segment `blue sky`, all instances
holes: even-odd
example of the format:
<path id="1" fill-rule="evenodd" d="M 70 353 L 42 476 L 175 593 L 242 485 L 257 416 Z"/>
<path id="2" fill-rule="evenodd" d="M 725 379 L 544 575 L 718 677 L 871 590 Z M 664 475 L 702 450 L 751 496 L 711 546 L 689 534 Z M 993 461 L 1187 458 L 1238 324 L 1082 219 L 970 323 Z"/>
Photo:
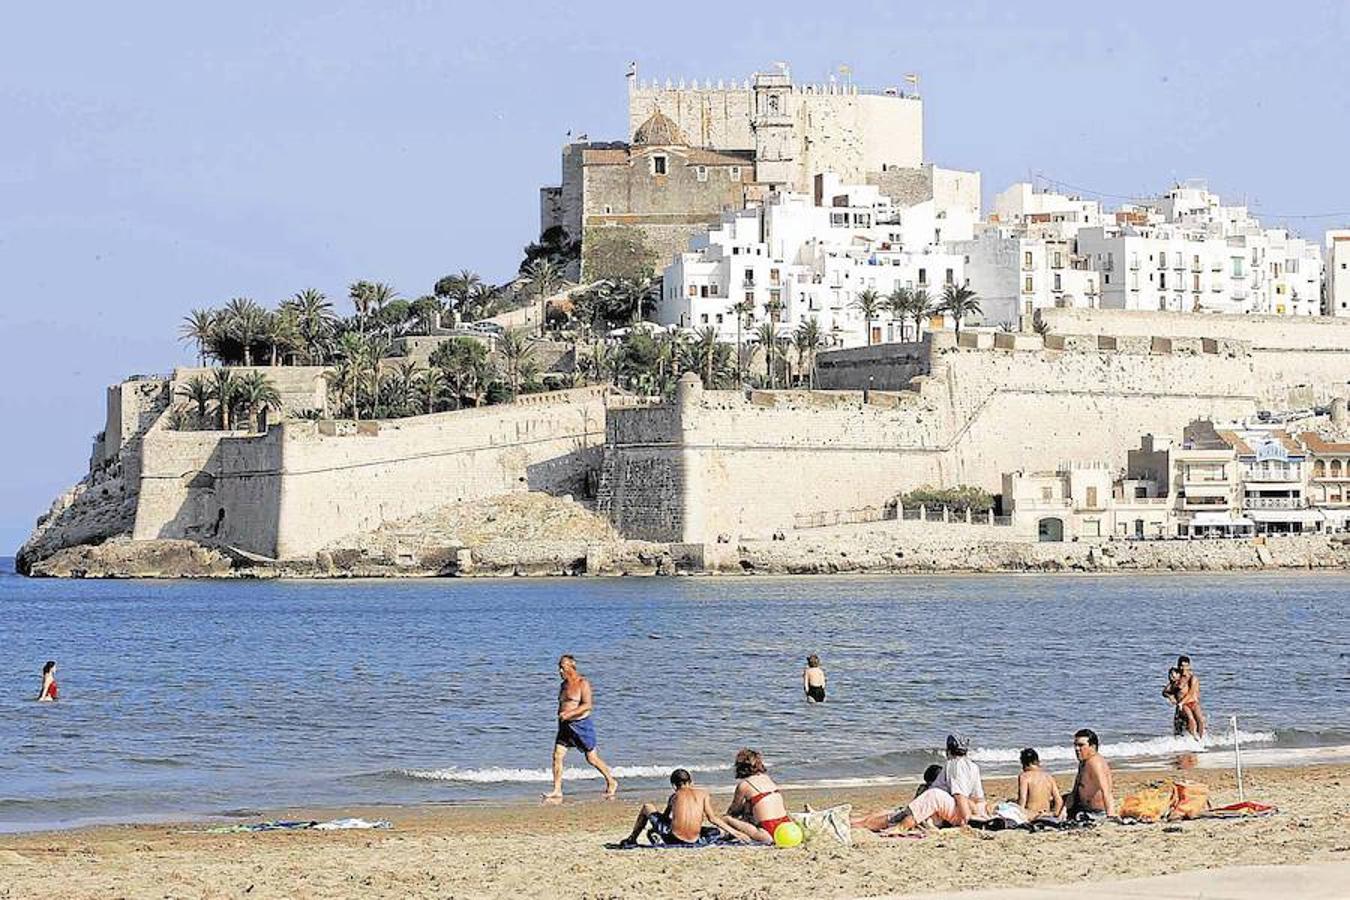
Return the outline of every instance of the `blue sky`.
<path id="1" fill-rule="evenodd" d="M 782 59 L 799 81 L 818 80 L 847 63 L 859 84 L 885 86 L 918 71 L 926 104 L 926 154 L 941 165 L 982 170 L 987 196 L 1032 172 L 1110 195 L 1153 192 L 1195 176 L 1271 215 L 1347 214 L 1288 221 L 1307 236 L 1350 221 L 1350 181 L 1345 177 L 1350 118 L 1350 3 L 1096 4 L 850 3 L 838 20 L 823 17 L 821 3 L 705 5 L 356 2 L 28 4 L 7 9 L 0 66 L 0 271 L 7 296 L 0 303 L 0 414 L 7 438 L 0 446 L 0 553 L 13 552 L 50 501 L 84 472 L 91 436 L 102 427 L 105 386 L 131 373 L 164 372 L 192 355 L 177 339 L 178 322 L 187 309 L 245 295 L 268 304 L 311 285 L 340 300 L 356 278 L 389 281 L 407 297 L 422 293 L 441 275 L 467 266 L 494 280 L 509 276 L 537 227 L 537 188 L 558 177 L 558 150 L 568 128 L 597 139 L 625 137 L 625 66 L 637 59 L 644 77 L 740 78 Z"/>

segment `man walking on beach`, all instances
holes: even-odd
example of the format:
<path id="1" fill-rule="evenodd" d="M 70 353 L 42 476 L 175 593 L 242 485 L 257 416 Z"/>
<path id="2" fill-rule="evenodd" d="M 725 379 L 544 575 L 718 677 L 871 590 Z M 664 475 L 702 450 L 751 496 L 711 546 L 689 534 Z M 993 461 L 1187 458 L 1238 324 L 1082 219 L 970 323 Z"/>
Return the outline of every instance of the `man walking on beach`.
<path id="1" fill-rule="evenodd" d="M 1074 734 L 1074 752 L 1080 762 L 1072 791 L 1064 798 L 1067 816 L 1071 818 L 1082 812 L 1094 816 L 1114 816 L 1116 812 L 1113 790 L 1113 778 L 1108 762 L 1099 752 L 1099 740 L 1097 734 L 1089 729 L 1082 729 Z"/>
<path id="2" fill-rule="evenodd" d="M 619 784 L 596 750 L 596 738 L 594 724 L 590 717 L 593 709 L 593 696 L 590 682 L 579 673 L 573 656 L 566 654 L 559 658 L 558 670 L 561 681 L 558 697 L 558 723 L 552 760 L 553 790 L 542 798 L 547 802 L 561 802 L 564 758 L 569 748 L 579 748 L 584 754 L 586 761 L 602 775 L 606 783 L 605 798 L 613 798 Z"/>

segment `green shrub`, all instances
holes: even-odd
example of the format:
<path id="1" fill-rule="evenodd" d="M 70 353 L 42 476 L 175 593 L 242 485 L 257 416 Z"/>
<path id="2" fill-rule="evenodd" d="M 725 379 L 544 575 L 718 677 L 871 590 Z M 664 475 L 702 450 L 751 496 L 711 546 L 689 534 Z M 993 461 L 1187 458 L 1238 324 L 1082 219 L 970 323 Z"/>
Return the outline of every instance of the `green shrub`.
<path id="1" fill-rule="evenodd" d="M 969 485 L 941 488 L 926 485 L 902 495 L 901 502 L 906 508 L 922 505 L 932 508 L 948 507 L 954 512 L 964 513 L 968 509 L 976 513 L 986 512 L 993 507 L 993 495 L 981 488 Z"/>

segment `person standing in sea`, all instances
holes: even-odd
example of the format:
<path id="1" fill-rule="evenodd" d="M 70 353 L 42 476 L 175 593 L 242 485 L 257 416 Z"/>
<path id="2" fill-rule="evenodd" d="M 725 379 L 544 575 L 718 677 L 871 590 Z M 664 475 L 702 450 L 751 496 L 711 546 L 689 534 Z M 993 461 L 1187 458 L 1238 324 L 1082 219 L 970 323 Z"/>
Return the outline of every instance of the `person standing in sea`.
<path id="1" fill-rule="evenodd" d="M 544 802 L 561 803 L 562 797 L 563 762 L 569 748 L 576 748 L 582 751 L 587 762 L 605 778 L 605 798 L 613 798 L 619 784 L 596 750 L 597 743 L 594 725 L 591 716 L 593 709 L 593 692 L 589 681 L 577 671 L 575 657 L 565 653 L 558 661 L 558 670 L 561 681 L 558 697 L 558 722 L 552 761 L 553 791 L 543 796 Z"/>
<path id="2" fill-rule="evenodd" d="M 823 703 L 825 699 L 825 693 L 826 677 L 817 655 L 812 654 L 807 657 L 807 665 L 803 672 L 803 688 L 808 702 Z"/>
<path id="3" fill-rule="evenodd" d="M 49 660 L 44 666 L 42 672 L 42 684 L 37 701 L 42 702 L 51 702 L 58 700 L 58 687 L 54 675 L 56 668 L 56 662 Z"/>

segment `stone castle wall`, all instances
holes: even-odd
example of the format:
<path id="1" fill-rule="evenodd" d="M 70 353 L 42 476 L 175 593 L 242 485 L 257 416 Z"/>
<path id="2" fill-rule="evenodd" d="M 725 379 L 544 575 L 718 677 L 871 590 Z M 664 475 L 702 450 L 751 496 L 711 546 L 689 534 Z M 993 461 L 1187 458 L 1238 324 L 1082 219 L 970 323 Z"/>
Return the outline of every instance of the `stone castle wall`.
<path id="1" fill-rule="evenodd" d="M 590 388 L 522 398 L 517 404 L 380 422 L 286 422 L 263 435 L 153 430 L 142 444 L 143 465 L 133 538 L 187 538 L 221 543 L 260 555 L 283 559 L 306 558 L 334 541 L 446 504 L 524 490 L 580 494 L 598 469 L 605 424 L 605 388 Z"/>
<path id="2" fill-rule="evenodd" d="M 673 492 L 679 496 L 678 510 L 667 518 L 640 520 L 643 538 L 693 542 L 755 537 L 882 507 L 899 494 L 922 485 L 974 484 L 997 493 L 1004 471 L 1044 468 L 1062 461 L 1092 460 L 1123 468 L 1127 451 L 1144 434 L 1176 435 L 1194 418 L 1231 419 L 1282 406 L 1301 391 L 1343 395 L 1350 372 L 1350 345 L 1336 353 L 1325 334 L 1326 352 L 1300 355 L 1285 349 L 1282 371 L 1266 371 L 1266 358 L 1250 342 L 1228 338 L 1073 335 L 967 334 L 958 342 L 953 334 L 940 331 L 916 345 L 877 347 L 821 354 L 821 381 L 839 387 L 873 386 L 865 402 L 859 391 L 713 393 L 683 383 L 675 412 L 664 418 L 647 413 L 638 438 L 630 436 L 630 412 L 611 413 L 600 496 L 615 499 L 601 506 L 623 531 L 639 510 L 658 502 L 656 493 L 644 500 L 639 475 L 656 472 L 679 473 L 660 483 L 660 503 Z M 909 390 L 893 392 L 908 375 Z"/>

